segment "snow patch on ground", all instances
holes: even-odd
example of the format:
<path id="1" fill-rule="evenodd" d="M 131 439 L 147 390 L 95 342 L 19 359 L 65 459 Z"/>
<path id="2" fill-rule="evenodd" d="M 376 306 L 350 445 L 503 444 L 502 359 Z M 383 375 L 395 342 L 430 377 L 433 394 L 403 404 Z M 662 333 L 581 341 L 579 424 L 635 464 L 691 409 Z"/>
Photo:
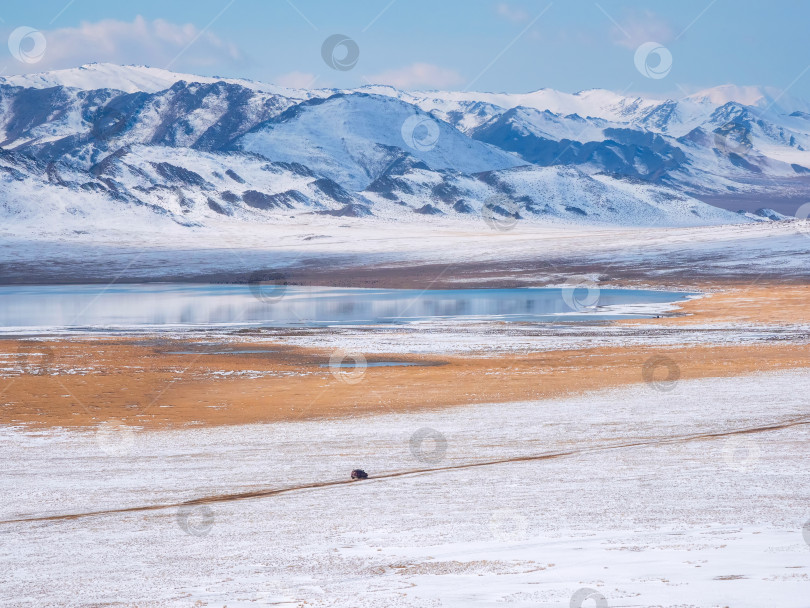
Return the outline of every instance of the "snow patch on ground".
<path id="1" fill-rule="evenodd" d="M 417 414 L 389 414 L 358 419 L 164 431 L 72 432 L 1 429 L 0 453 L 6 465 L 0 484 L 0 516 L 3 520 L 188 500 L 199 497 L 343 479 L 359 465 L 371 473 L 368 481 L 198 507 L 44 522 L 0 524 L 2 538 L 0 596 L 13 606 L 81 606 L 109 603 L 144 606 L 228 605 L 335 606 L 561 606 L 580 588 L 595 588 L 611 606 L 806 606 L 810 551 L 801 529 L 810 516 L 806 466 L 810 429 L 807 425 L 766 432 L 694 439 L 700 433 L 723 433 L 807 417 L 808 370 L 745 377 L 678 382 L 668 393 L 643 385 L 552 401 L 486 405 Z M 387 473 L 572 451 L 569 456 L 375 479 Z M 419 441 L 417 431 L 427 428 L 438 441 Z"/>

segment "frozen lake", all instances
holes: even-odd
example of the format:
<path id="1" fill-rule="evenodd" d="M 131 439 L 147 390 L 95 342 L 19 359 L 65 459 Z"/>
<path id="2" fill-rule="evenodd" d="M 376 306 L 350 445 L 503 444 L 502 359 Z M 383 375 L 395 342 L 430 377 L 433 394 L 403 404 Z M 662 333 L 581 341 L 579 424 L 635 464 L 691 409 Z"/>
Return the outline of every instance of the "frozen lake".
<path id="1" fill-rule="evenodd" d="M 652 316 L 671 309 L 670 304 L 687 299 L 689 294 L 650 290 L 602 289 L 592 283 L 553 288 L 431 290 L 363 289 L 293 286 L 269 284 L 232 285 L 152 283 L 144 284 L 0 287 L 0 331 L 9 331 L 50 329 L 245 326 L 310 326 L 361 324 L 396 324 L 444 319 L 533 322 L 599 320 Z"/>

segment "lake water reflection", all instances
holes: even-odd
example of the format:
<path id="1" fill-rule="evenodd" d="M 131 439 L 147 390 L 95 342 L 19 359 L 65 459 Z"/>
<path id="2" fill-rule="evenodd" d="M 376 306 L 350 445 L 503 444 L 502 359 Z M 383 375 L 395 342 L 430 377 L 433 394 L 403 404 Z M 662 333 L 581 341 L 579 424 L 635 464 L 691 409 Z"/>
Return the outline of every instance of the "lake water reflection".
<path id="1" fill-rule="evenodd" d="M 645 290 L 601 289 L 595 302 L 591 294 L 566 294 L 559 288 L 433 290 L 352 289 L 318 287 L 177 284 L 139 284 L 135 285 L 13 286 L 0 287 L 0 327 L 7 331 L 17 328 L 39 329 L 52 328 L 133 328 L 155 326 L 217 326 L 240 325 L 279 326 L 312 326 L 354 324 L 393 324 L 439 319 L 477 319 L 497 321 L 573 321 L 647 316 L 644 305 L 684 300 L 688 294 Z M 579 306 L 576 302 L 586 302 L 589 306 Z"/>

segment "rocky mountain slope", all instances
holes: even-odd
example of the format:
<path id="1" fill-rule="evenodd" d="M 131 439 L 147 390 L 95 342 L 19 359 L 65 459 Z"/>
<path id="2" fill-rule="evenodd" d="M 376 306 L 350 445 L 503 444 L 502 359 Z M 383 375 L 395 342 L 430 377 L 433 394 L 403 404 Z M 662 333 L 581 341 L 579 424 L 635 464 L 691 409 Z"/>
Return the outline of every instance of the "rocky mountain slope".
<path id="1" fill-rule="evenodd" d="M 439 92 L 419 93 L 372 85 L 355 91 L 289 89 L 245 80 L 206 78 L 142 67 L 95 64 L 75 69 L 0 79 L 0 210 L 6 223 L 24 232 L 44 222 L 72 229 L 137 216 L 147 223 L 159 219 L 184 227 L 226 221 L 277 222 L 290 215 L 309 214 L 415 220 L 421 216 L 480 217 L 501 230 L 519 221 L 550 221 L 582 224 L 691 225 L 774 220 L 783 216 L 770 212 L 739 214 L 700 202 L 705 195 L 764 194 L 775 188 L 803 193 L 810 170 L 810 109 L 804 103 L 765 89 L 721 87 L 676 101 L 626 97 L 598 89 L 570 95 L 546 89 L 523 95 Z"/>

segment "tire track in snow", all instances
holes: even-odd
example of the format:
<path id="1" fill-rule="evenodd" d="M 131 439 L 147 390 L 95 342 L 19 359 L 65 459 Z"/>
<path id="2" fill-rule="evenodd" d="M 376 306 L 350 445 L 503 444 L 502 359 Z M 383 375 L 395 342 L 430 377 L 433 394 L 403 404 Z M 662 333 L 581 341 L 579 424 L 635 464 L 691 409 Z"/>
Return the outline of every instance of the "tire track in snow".
<path id="1" fill-rule="evenodd" d="M 382 474 L 366 479 L 363 483 L 388 480 L 402 477 L 459 470 L 521 462 L 549 460 L 621 449 L 656 446 L 722 438 L 732 436 L 762 433 L 776 431 L 798 426 L 810 425 L 810 417 L 801 417 L 761 426 L 719 431 L 689 434 L 631 442 L 626 442 L 555 452 L 430 468 L 416 469 Z M 347 480 L 319 482 L 282 488 L 206 496 L 186 501 L 138 506 L 79 513 L 47 516 L 37 516 L 0 521 L 0 525 L 11 524 L 70 520 L 105 515 L 137 513 L 192 506 L 204 505 L 270 497 L 300 491 L 333 487 L 358 483 L 354 480 Z"/>

